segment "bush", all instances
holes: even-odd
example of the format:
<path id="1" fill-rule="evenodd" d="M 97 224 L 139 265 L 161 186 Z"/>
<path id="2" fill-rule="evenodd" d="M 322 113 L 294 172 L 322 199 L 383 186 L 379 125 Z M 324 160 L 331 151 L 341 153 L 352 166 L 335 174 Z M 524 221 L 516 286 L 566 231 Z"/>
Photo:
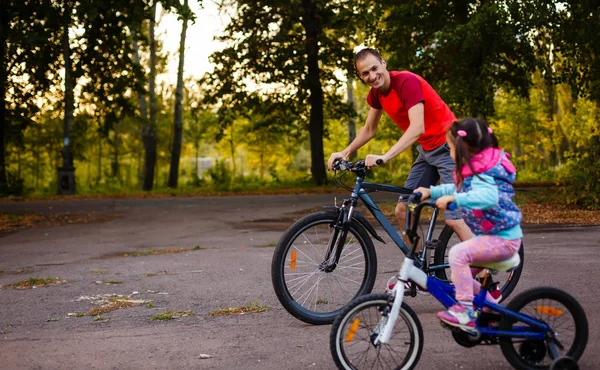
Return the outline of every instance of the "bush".
<path id="1" fill-rule="evenodd" d="M 566 165 L 560 177 L 560 185 L 562 185 L 565 197 L 569 203 L 582 205 L 590 209 L 600 209 L 600 167 L 598 164 L 600 161 L 600 135 L 594 133 L 588 145 L 575 153 L 570 154 Z"/>
<path id="2" fill-rule="evenodd" d="M 20 196 L 24 195 L 25 189 L 24 180 L 15 176 L 12 172 L 7 172 L 7 184 L 0 184 L 0 196 L 10 196 L 8 195 Z"/>
<path id="3" fill-rule="evenodd" d="M 230 186 L 232 182 L 232 174 L 227 165 L 225 161 L 221 161 L 217 160 L 215 166 L 206 170 L 205 174 L 211 181 L 213 185 L 214 189 L 220 191 L 229 190 Z"/>

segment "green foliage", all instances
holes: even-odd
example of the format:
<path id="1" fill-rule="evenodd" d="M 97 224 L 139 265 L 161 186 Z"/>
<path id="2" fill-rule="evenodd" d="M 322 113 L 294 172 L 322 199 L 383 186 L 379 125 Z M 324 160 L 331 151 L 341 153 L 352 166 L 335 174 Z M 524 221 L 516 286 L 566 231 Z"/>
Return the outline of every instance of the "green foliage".
<path id="1" fill-rule="evenodd" d="M 565 186 L 564 191 L 564 196 L 569 203 L 574 203 L 582 205 L 592 209 L 600 209 L 600 165 L 600 135 L 597 131 L 590 138 L 589 144 L 578 151 L 570 154 L 567 157 L 568 161 L 563 172 L 560 177 L 561 183 Z"/>
<path id="2" fill-rule="evenodd" d="M 493 96 L 497 86 L 509 86 L 523 96 L 527 94 L 530 73 L 535 69 L 533 49 L 526 35 L 529 31 L 531 15 L 525 12 L 522 2 L 470 1 L 424 1 L 399 4 L 391 0 L 378 3 L 385 9 L 389 9 L 378 28 L 377 44 L 388 57 L 389 64 L 392 68 L 409 69 L 420 74 L 433 85 L 458 116 L 489 116 L 493 114 Z"/>
<path id="3" fill-rule="evenodd" d="M 0 196 L 6 196 L 10 195 L 21 196 L 25 194 L 25 189 L 24 180 L 16 176 L 11 172 L 7 172 L 7 182 L 3 184 L 0 182 Z"/>
<path id="4" fill-rule="evenodd" d="M 232 183 L 233 176 L 226 163 L 226 161 L 217 160 L 215 166 L 211 168 L 206 171 L 206 176 L 209 178 L 214 189 L 218 191 L 229 190 Z"/>
<path id="5" fill-rule="evenodd" d="M 211 57 L 217 65 L 214 73 L 201 83 L 191 80 L 185 82 L 183 109 L 183 139 L 180 189 L 165 194 L 189 191 L 234 191 L 310 187 L 313 148 L 323 139 L 323 157 L 348 145 L 347 118 L 355 115 L 359 130 L 369 109 L 365 101 L 369 88 L 356 78 L 354 112 L 345 101 L 345 76 L 352 71 L 353 48 L 363 43 L 380 47 L 391 69 L 410 69 L 421 74 L 435 87 L 458 115 L 483 115 L 490 121 L 504 149 L 510 152 L 519 171 L 519 181 L 553 181 L 561 173 L 561 183 L 580 187 L 569 200 L 594 207 L 597 179 L 592 162 L 599 119 L 600 82 L 598 2 L 528 0 L 516 2 L 472 1 L 367 2 L 345 0 L 336 2 L 260 1 L 235 0 L 236 13 L 222 38 L 226 47 Z M 87 194 L 131 194 L 137 191 L 144 161 L 141 126 L 149 122 L 139 108 L 138 94 L 145 92 L 148 51 L 148 22 L 151 4 L 144 0 L 126 2 L 95 0 L 75 3 L 71 28 L 71 41 L 78 105 L 70 135 L 79 192 Z M 63 3 L 26 0 L 6 3 L 1 15 L 0 37 L 3 42 L 0 82 L 5 93 L 2 132 L 6 163 L 0 158 L 0 194 L 53 194 L 56 190 L 56 167 L 61 165 L 64 121 L 62 77 L 57 72 L 63 67 L 61 37 L 64 32 Z M 164 193 L 171 155 L 174 89 L 166 83 L 157 85 L 157 119 L 152 125 L 157 140 L 156 193 Z M 403 184 L 415 154 L 407 151 L 386 165 L 369 173 L 369 180 Z M 359 150 L 357 160 L 369 153 L 384 153 L 403 134 L 385 114 L 375 138 Z M 322 93 L 322 133 L 310 120 L 321 107 L 311 99 Z M 162 7 L 189 16 L 181 1 L 161 1 Z M 203 174 L 197 158 L 218 158 L 217 165 Z M 161 54 L 159 39 L 157 73 L 164 73 L 168 56 Z M 307 21 L 304 5 L 314 4 L 314 23 Z M 141 65 L 133 60 L 133 38 L 140 47 Z M 317 71 L 309 66 L 309 58 L 316 56 Z M 315 87 L 317 75 L 321 90 Z"/>

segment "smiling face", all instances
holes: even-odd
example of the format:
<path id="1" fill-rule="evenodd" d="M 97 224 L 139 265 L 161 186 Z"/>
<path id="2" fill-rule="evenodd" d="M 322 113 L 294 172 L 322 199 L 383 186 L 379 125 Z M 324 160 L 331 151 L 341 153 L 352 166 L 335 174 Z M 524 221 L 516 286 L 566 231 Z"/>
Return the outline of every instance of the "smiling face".
<path id="1" fill-rule="evenodd" d="M 389 89 L 390 83 L 390 78 L 389 73 L 386 68 L 386 63 L 384 60 L 380 60 L 375 56 L 371 54 L 367 54 L 366 57 L 356 61 L 356 69 L 361 79 L 371 87 L 376 88 L 385 93 Z"/>

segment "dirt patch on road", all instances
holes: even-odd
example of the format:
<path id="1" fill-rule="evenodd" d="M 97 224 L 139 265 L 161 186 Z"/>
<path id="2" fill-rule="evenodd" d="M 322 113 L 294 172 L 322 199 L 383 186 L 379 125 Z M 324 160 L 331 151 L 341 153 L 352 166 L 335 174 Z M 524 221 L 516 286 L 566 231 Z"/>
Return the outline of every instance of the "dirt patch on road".
<path id="1" fill-rule="evenodd" d="M 52 214 L 39 214 L 35 213 L 29 214 L 0 214 L 0 237 L 7 235 L 18 230 L 24 229 L 44 227 L 58 226 L 74 224 L 89 223 L 97 223 L 110 221 L 120 216 L 121 212 L 99 213 L 74 213 Z"/>

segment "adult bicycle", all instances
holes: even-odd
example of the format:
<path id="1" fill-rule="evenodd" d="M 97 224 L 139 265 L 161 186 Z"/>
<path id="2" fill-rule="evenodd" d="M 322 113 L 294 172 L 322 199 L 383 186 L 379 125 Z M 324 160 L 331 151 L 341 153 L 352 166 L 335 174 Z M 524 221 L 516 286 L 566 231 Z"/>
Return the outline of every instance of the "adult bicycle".
<path id="1" fill-rule="evenodd" d="M 371 192 L 384 192 L 395 193 L 407 200 L 413 193 L 413 189 L 364 181 L 367 171 L 364 161 L 350 162 L 338 158 L 333 165 L 335 181 L 351 193 L 339 206 L 327 206 L 325 210 L 310 214 L 296 221 L 282 236 L 276 246 L 272 260 L 271 273 L 273 287 L 282 306 L 295 317 L 310 324 L 330 324 L 346 305 L 354 298 L 371 292 L 377 276 L 377 254 L 372 239 L 385 242 L 368 220 L 357 210 L 358 200 L 363 203 L 397 247 L 406 255 L 411 251 L 400 234 L 390 222 L 369 194 Z M 448 281 L 449 271 L 447 256 L 450 247 L 460 241 L 449 226 L 445 225 L 436 238 L 436 222 L 440 213 L 435 207 L 426 229 L 418 223 L 421 250 L 415 254 L 414 264 L 426 274 Z M 521 262 L 517 268 L 507 273 L 488 268 L 480 278 L 487 287 L 500 289 L 503 299 L 509 296 L 517 284 L 522 270 L 524 257 L 523 244 L 519 251 Z M 356 176 L 354 186 L 350 187 L 342 183 L 341 174 L 350 172 Z M 411 283 L 405 294 L 415 297 L 424 288 Z M 406 230 L 410 229 L 408 216 Z"/>

